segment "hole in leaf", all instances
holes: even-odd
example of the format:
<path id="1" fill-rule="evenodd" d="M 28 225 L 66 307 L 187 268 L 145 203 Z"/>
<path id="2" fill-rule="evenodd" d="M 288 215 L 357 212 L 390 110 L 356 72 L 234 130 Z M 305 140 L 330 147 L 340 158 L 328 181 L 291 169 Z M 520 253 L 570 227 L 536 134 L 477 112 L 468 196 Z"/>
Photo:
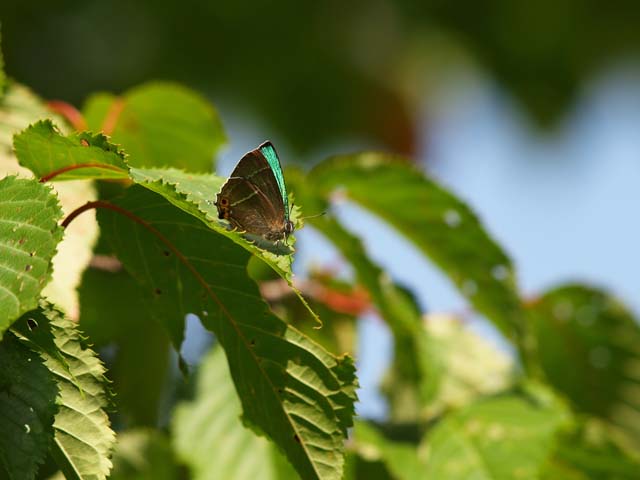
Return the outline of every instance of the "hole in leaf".
<path id="1" fill-rule="evenodd" d="M 27 264 L 25 267 L 25 271 L 28 272 L 33 268 L 32 265 Z"/>
<path id="2" fill-rule="evenodd" d="M 32 257 L 34 256 L 36 252 L 34 251 L 33 251 L 28 254 Z"/>
<path id="3" fill-rule="evenodd" d="M 166 250 L 164 250 L 163 253 L 163 255 L 167 257 L 170 256 L 170 252 Z"/>
<path id="4" fill-rule="evenodd" d="M 296 434 L 294 434 L 294 440 L 298 443 L 300 444 L 301 443 L 300 440 L 299 436 Z"/>
<path id="5" fill-rule="evenodd" d="M 250 345 L 253 346 L 255 346 L 256 342 L 255 343 L 255 339 L 251 339 L 250 341 Z"/>
<path id="6" fill-rule="evenodd" d="M 161 289 L 157 288 L 155 290 L 154 288 L 154 293 L 157 295 L 161 295 L 162 292 Z"/>

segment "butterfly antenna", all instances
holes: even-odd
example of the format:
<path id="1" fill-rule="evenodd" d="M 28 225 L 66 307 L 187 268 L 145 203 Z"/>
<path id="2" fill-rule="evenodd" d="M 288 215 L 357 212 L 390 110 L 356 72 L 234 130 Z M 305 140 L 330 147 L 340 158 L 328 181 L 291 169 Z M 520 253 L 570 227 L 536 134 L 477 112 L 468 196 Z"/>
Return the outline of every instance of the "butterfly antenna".
<path id="1" fill-rule="evenodd" d="M 314 215 L 302 217 L 301 216 L 300 220 L 310 219 L 312 218 L 316 218 L 324 215 L 327 214 L 327 211 L 323 211 L 323 212 Z"/>
<path id="2" fill-rule="evenodd" d="M 300 217 L 299 220 L 303 221 L 302 220 L 314 218 L 327 214 L 327 211 L 325 211 L 321 212 L 321 213 L 309 216 Z M 289 213 L 291 217 L 291 213 L 293 210 L 294 205 L 295 207 L 295 202 L 292 202 Z"/>

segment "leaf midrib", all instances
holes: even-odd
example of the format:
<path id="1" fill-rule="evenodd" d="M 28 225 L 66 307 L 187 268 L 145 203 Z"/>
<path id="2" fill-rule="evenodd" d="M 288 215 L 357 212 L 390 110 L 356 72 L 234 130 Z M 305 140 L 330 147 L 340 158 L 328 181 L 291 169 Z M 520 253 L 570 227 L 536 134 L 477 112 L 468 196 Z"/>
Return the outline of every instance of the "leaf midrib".
<path id="1" fill-rule="evenodd" d="M 280 408 L 284 416 L 299 440 L 300 444 L 306 455 L 305 457 L 310 465 L 317 478 L 321 478 L 309 451 L 295 424 L 286 410 L 270 378 L 262 367 L 254 351 L 249 347 L 249 343 L 231 314 L 226 307 L 199 272 L 182 252 L 158 230 L 154 226 L 131 212 L 127 212 L 126 216 L 130 218 L 153 233 L 160 241 L 173 251 L 176 256 L 188 269 L 207 292 L 211 299 L 215 302 L 226 317 L 245 347 L 245 350 L 248 351 L 256 366 L 270 387 L 272 393 L 278 401 L 276 402 Z M 112 209 L 121 214 L 123 214 L 119 207 Z M 172 222 L 163 222 L 168 224 Z"/>

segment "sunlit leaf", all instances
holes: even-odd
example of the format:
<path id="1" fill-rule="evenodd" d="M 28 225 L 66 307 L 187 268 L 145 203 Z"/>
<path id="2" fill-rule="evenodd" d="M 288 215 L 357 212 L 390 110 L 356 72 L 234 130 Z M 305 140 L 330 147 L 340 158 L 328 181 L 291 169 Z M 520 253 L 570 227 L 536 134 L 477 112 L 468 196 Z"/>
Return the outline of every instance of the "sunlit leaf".
<path id="1" fill-rule="evenodd" d="M 227 478 L 237 480 L 252 480 L 258 478 L 266 480 L 282 480 L 299 478 L 271 442 L 257 435 L 242 424 L 241 417 L 242 409 L 233 386 L 224 354 L 220 348 L 216 348 L 207 355 L 200 367 L 194 401 L 180 403 L 177 407 L 172 422 L 175 448 L 181 460 L 189 466 L 194 480 L 214 480 L 220 478 Z"/>
<path id="2" fill-rule="evenodd" d="M 341 478 L 343 465 L 343 443 L 352 418 L 355 395 L 355 376 L 352 360 L 347 357 L 336 358 L 272 314 L 260 295 L 257 286 L 247 275 L 248 252 L 227 238 L 212 231 L 199 220 L 177 208 L 163 198 L 140 187 L 131 187 L 116 205 L 117 211 L 111 209 L 99 211 L 99 222 L 113 249 L 133 277 L 139 282 L 153 312 L 167 327 L 176 346 L 181 344 L 185 314 L 196 313 L 207 328 L 213 331 L 225 350 L 233 379 L 243 407 L 243 417 L 248 424 L 269 436 L 284 452 L 301 475 L 306 478 Z"/>
<path id="3" fill-rule="evenodd" d="M 505 390 L 512 385 L 514 378 L 514 362 L 508 354 L 498 349 L 485 338 L 473 331 L 461 320 L 451 316 L 434 314 L 425 316 L 425 328 L 427 328 L 432 345 L 433 357 L 438 359 L 442 378 L 435 396 L 425 409 L 426 416 L 430 418 L 471 403 L 482 396 L 498 393 Z"/>
<path id="4" fill-rule="evenodd" d="M 471 478 L 480 480 L 537 479 L 541 469 L 553 449 L 554 438 L 558 430 L 566 421 L 566 413 L 559 405 L 542 403 L 535 399 L 511 395 L 481 401 L 446 416 L 428 433 L 420 448 L 420 456 L 426 464 L 424 478 L 436 478 L 440 480 Z"/>
<path id="5" fill-rule="evenodd" d="M 51 277 L 51 262 L 56 250 L 56 246 L 62 237 L 62 230 L 57 223 L 62 214 L 57 200 L 50 188 L 34 180 L 20 179 L 11 176 L 0 180 L 0 335 L 21 315 L 37 306 L 39 294 Z"/>
<path id="6" fill-rule="evenodd" d="M 64 229 L 64 237 L 58 245 L 56 254 L 53 259 L 53 272 L 51 280 L 43 290 L 42 296 L 65 312 L 70 319 L 77 320 L 79 311 L 78 302 L 77 288 L 80 283 L 83 271 L 87 268 L 93 255 L 93 248 L 98 236 L 98 227 L 94 212 L 90 211 L 78 217 Z M 64 215 L 67 216 L 77 208 L 90 201 L 96 200 L 97 194 L 94 183 L 80 180 L 53 183 L 53 188 L 57 193 Z"/>
<path id="7" fill-rule="evenodd" d="M 109 179 L 128 178 L 128 168 L 124 154 L 116 145 L 112 143 L 102 134 L 93 134 L 89 132 L 73 133 L 68 136 L 63 136 L 50 120 L 43 120 L 32 125 L 14 137 L 14 149 L 20 164 L 30 169 L 39 178 L 43 180 L 53 179 L 60 180 L 98 178 Z"/>
<path id="8" fill-rule="evenodd" d="M 47 109 L 42 100 L 26 87 L 16 82 L 10 82 L 7 87 L 4 97 L 0 98 L 0 148 L 6 156 L 12 154 L 13 140 L 13 135 L 21 131 L 37 121 L 49 118 L 55 120 L 55 123 L 64 128 L 62 120 Z"/>
<path id="9" fill-rule="evenodd" d="M 105 390 L 104 367 L 93 351 L 85 347 L 75 324 L 47 306 L 27 313 L 16 323 L 13 331 L 17 332 L 24 343 L 45 360 L 45 365 L 54 376 L 59 390 L 59 394 L 56 401 L 59 409 L 54 422 L 55 437 L 51 447 L 51 452 L 59 467 L 65 474 L 67 479 L 105 479 L 111 468 L 110 454 L 115 440 L 115 433 L 110 429 L 109 420 L 104 410 L 109 398 Z"/>
<path id="10" fill-rule="evenodd" d="M 94 215 L 88 214 L 79 219 L 66 229 L 63 241 L 59 244 L 57 253 L 53 260 L 53 273 L 52 278 L 43 291 L 42 295 L 66 311 L 71 318 L 77 318 L 77 297 L 75 290 L 82 272 L 90 259 L 92 246 L 97 234 L 97 225 Z M 13 135 L 25 129 L 40 119 L 51 118 L 64 130 L 65 126 L 62 120 L 48 110 L 44 102 L 26 88 L 11 81 L 6 97 L 0 101 L 0 174 L 15 174 L 29 178 L 34 176 L 33 172 L 20 165 L 14 155 L 12 141 Z M 52 186 L 57 193 L 63 212 L 67 214 L 80 205 L 95 199 L 96 194 L 93 184 L 81 180 L 76 181 L 57 182 Z M 71 155 L 66 160 L 70 161 Z"/>
<path id="11" fill-rule="evenodd" d="M 174 167 L 193 172 L 206 172 L 212 170 L 215 154 L 226 141 L 221 122 L 215 109 L 203 97 L 180 85 L 164 82 L 155 82 L 133 88 L 121 96 L 99 94 L 90 98 L 84 108 L 84 114 L 90 129 L 94 131 L 101 131 L 111 136 L 113 142 L 121 144 L 130 156 L 130 164 L 137 167 Z"/>

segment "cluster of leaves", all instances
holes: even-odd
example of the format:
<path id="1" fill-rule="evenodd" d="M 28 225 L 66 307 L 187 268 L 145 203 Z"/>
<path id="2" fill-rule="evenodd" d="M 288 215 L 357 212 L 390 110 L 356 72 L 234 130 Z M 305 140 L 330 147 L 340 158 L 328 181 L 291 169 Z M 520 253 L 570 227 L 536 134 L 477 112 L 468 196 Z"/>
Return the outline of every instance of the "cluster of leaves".
<path id="1" fill-rule="evenodd" d="M 26 179 L 10 174 L 0 182 L 0 473 L 13 480 L 60 473 L 67 478 L 180 478 L 183 465 L 193 478 L 353 479 L 360 478 L 550 478 L 633 478 L 640 464 L 633 453 L 640 442 L 639 355 L 640 331 L 631 314 L 602 291 L 577 285 L 562 286 L 526 303 L 520 297 L 513 265 L 465 204 L 399 156 L 369 153 L 329 158 L 308 172 L 290 168 L 284 173 L 299 205 L 311 212 L 329 210 L 336 191 L 375 214 L 414 244 L 515 347 L 516 363 L 491 349 L 456 321 L 423 317 L 413 298 L 369 258 L 362 243 L 331 214 L 308 221 L 334 244 L 352 266 L 358 286 L 394 334 L 395 356 L 384 388 L 391 409 L 388 423 L 352 422 L 357 384 L 352 357 L 330 353 L 338 349 L 355 352 L 354 323 L 359 310 L 334 301 L 356 291 L 320 277 L 310 307 L 299 296 L 263 298 L 266 284 L 276 282 L 292 292 L 291 254 L 257 247 L 221 223 L 211 199 L 225 180 L 210 172 L 214 155 L 226 139 L 216 112 L 203 98 L 181 87 L 163 82 L 144 85 L 119 96 L 101 94 L 91 97 L 80 112 L 57 104 L 70 123 L 51 114 L 40 100 L 23 87 L 9 80 L 0 99 L 0 140 L 6 169 L 26 173 Z M 195 315 L 217 341 L 199 368 L 195 391 L 177 381 L 169 346 L 180 352 L 187 315 Z M 83 274 L 72 284 L 53 258 L 69 239 L 73 225 L 96 210 L 99 239 L 84 233 L 88 259 L 70 259 Z M 60 205 L 61 187 L 71 180 L 83 204 Z M 313 330 L 315 311 L 321 312 L 325 327 Z M 77 290 L 77 298 L 59 297 L 55 292 Z M 85 193 L 92 181 L 98 192 Z"/>

